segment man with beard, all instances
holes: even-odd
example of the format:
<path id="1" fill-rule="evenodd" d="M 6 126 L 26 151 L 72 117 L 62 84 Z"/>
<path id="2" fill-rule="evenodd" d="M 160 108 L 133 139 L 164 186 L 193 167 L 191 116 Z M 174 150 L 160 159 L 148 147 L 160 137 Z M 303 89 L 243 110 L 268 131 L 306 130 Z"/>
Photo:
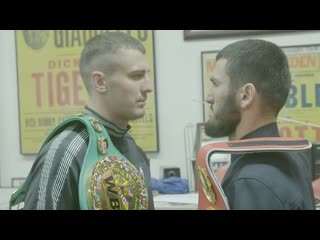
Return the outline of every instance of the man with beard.
<path id="1" fill-rule="evenodd" d="M 273 43 L 262 40 L 242 40 L 229 45 L 220 51 L 216 58 L 216 66 L 210 80 L 213 84 L 205 101 L 211 105 L 212 115 L 205 125 L 205 130 L 207 135 L 215 138 L 224 136 L 228 136 L 230 140 L 236 140 L 266 137 L 280 137 L 277 122 L 277 115 L 285 104 L 291 85 L 291 79 L 287 58 L 281 49 Z M 231 156 L 230 166 L 222 182 L 222 187 L 229 202 L 230 209 L 278 209 L 315 209 L 310 173 L 304 153 L 269 152 Z"/>

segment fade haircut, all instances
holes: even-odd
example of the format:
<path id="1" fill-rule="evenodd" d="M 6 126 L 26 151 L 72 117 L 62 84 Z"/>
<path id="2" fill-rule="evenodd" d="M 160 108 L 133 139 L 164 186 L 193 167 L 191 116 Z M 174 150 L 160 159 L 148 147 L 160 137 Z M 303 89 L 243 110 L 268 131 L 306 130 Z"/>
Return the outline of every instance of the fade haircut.
<path id="1" fill-rule="evenodd" d="M 263 40 L 253 39 L 249 39 L 236 42 L 227 46 L 218 53 L 216 60 L 223 59 L 227 59 L 226 72 L 230 78 L 231 89 L 235 89 L 247 83 L 252 83 L 255 87 L 258 93 L 263 96 L 263 101 L 273 109 L 277 116 L 285 103 L 289 93 L 291 85 L 291 77 L 288 64 L 288 60 L 282 49 L 273 43 Z"/>
<path id="2" fill-rule="evenodd" d="M 92 71 L 98 70 L 104 72 L 108 66 L 103 66 L 105 63 L 97 61 L 99 57 L 110 54 L 110 55 L 115 54 L 121 49 L 130 49 L 137 50 L 144 54 L 146 53 L 145 48 L 142 43 L 128 34 L 121 32 L 106 32 L 98 35 L 89 40 L 86 45 L 81 54 L 79 67 L 81 76 L 83 80 L 85 87 L 90 95 L 90 80 Z"/>

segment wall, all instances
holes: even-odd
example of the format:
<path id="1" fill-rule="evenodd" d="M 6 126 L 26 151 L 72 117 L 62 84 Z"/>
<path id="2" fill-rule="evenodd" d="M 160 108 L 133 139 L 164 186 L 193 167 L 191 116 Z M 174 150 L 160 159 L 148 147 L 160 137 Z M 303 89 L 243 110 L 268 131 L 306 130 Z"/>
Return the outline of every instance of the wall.
<path id="1" fill-rule="evenodd" d="M 202 99 L 201 61 L 200 63 L 201 51 L 219 50 L 228 44 L 242 38 L 239 37 L 188 41 L 183 40 L 183 30 L 155 30 L 155 39 L 157 103 L 158 121 L 159 141 L 160 149 L 159 153 L 147 154 L 151 159 L 151 172 L 153 177 L 160 178 L 162 177 L 161 167 L 180 167 L 182 176 L 187 178 L 185 149 L 184 142 L 184 130 L 187 125 L 191 124 L 195 124 L 202 121 L 202 105 L 192 100 L 194 99 L 198 100 Z M 6 30 L 0 32 L 0 79 L 2 88 L 0 90 L 0 100 L 2 104 L 0 123 L 2 136 L 0 139 L 0 186 L 10 186 L 12 177 L 22 177 L 26 176 L 32 165 L 34 156 L 25 156 L 20 154 L 19 135 L 17 83 L 15 46 L 14 31 Z M 259 35 L 260 38 L 272 41 L 281 46 L 295 45 L 316 44 L 320 44 L 320 31 L 311 31 L 313 32 L 283 34 L 277 35 Z"/>
<path id="2" fill-rule="evenodd" d="M 16 63 L 15 40 L 14 31 L 6 30 L 0 30 L 0 50 L 1 54 L 0 59 L 0 77 L 1 87 L 0 91 L 1 111 L 0 124 L 1 128 L 0 149 L 1 156 L 0 159 L 0 186 L 11 186 L 11 178 L 16 177 L 25 177 L 30 169 L 34 158 L 34 156 L 25 156 L 20 154 L 19 121 L 18 103 L 17 84 Z"/>

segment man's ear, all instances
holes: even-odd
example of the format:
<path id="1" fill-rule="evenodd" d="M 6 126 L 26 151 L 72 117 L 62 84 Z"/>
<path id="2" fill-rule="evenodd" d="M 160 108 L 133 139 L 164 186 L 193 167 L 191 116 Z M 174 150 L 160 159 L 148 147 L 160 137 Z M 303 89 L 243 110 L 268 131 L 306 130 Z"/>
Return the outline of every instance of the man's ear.
<path id="1" fill-rule="evenodd" d="M 254 85 L 250 83 L 248 83 L 243 86 L 243 87 L 240 88 L 240 107 L 244 109 L 249 108 L 247 107 L 251 106 L 255 99 L 256 95 L 256 89 Z"/>
<path id="2" fill-rule="evenodd" d="M 107 90 L 106 82 L 105 78 L 105 74 L 103 72 L 97 71 L 93 71 L 91 75 L 91 79 L 93 86 L 93 88 L 102 93 L 102 92 L 106 92 Z"/>

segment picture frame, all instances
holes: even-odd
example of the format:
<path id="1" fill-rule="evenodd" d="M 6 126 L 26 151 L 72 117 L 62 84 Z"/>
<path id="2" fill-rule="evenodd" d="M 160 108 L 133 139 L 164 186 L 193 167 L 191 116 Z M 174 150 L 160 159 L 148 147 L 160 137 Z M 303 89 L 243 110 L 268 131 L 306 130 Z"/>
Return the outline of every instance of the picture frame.
<path id="1" fill-rule="evenodd" d="M 274 33 L 280 33 L 298 31 L 296 30 L 184 30 L 184 40 L 191 40 L 202 39 L 215 38 L 228 37 L 235 36 L 256 35 Z"/>
<path id="2" fill-rule="evenodd" d="M 154 30 L 15 30 L 15 41 L 17 61 L 17 76 L 19 116 L 20 146 L 20 153 L 24 155 L 33 155 L 38 152 L 49 133 L 62 121 L 81 112 L 83 108 L 88 102 L 88 95 L 82 80 L 79 69 L 79 65 L 81 52 L 86 43 L 93 37 L 104 32 L 113 31 L 119 31 L 127 33 L 141 42 L 144 46 L 146 50 L 146 57 L 150 67 L 150 79 L 151 83 L 154 87 L 154 91 L 148 94 L 148 100 L 145 107 L 145 117 L 129 122 L 132 127 L 129 132 L 139 146 L 147 153 L 159 152 L 159 140 L 157 104 L 155 51 Z"/>

